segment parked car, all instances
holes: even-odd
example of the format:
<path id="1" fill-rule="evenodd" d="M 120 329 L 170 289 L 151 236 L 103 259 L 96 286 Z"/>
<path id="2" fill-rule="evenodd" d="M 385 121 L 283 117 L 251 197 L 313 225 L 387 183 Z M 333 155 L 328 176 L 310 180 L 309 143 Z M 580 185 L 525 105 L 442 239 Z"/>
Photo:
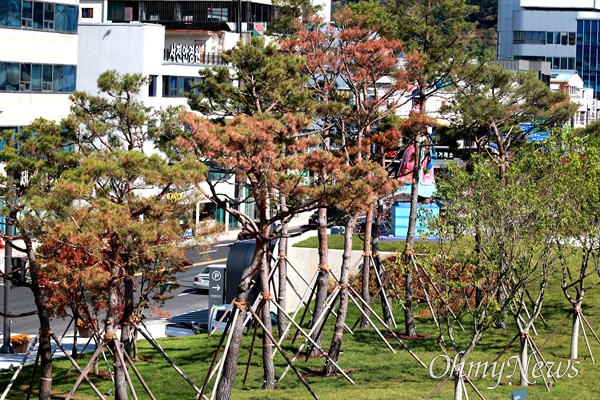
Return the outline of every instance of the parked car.
<path id="1" fill-rule="evenodd" d="M 190 336 L 202 333 L 220 332 L 224 331 L 231 313 L 231 310 L 228 304 L 216 306 L 209 310 L 200 310 L 203 316 L 201 321 L 188 321 L 166 324 L 165 333 L 167 337 L 184 336 Z M 277 314 L 270 312 L 272 325 L 275 328 L 278 324 Z M 252 320 L 249 319 L 244 329 L 248 329 Z M 219 322 L 224 314 L 225 316 L 219 325 Z M 241 314 L 239 318 L 243 318 Z"/>
<path id="2" fill-rule="evenodd" d="M 390 223 L 386 221 L 383 221 L 379 226 L 379 235 L 382 236 L 390 236 L 392 233 L 392 227 Z M 366 228 L 366 222 L 360 222 L 362 223 L 356 225 L 355 232 L 356 233 L 364 233 Z M 376 222 L 372 222 L 371 233 L 373 237 L 375 233 L 376 223 Z"/>
<path id="3" fill-rule="evenodd" d="M 225 271 L 226 264 L 212 264 L 205 266 L 200 273 L 195 276 L 192 285 L 193 288 L 199 290 L 209 290 L 210 275 L 211 269 L 215 270 L 215 267 L 219 267 L 220 270 Z"/>
<path id="4" fill-rule="evenodd" d="M 344 215 L 341 211 L 334 207 L 328 207 L 327 212 L 327 224 L 330 225 L 343 224 Z M 316 227 L 319 225 L 318 216 L 318 210 L 315 210 L 309 217 L 308 222 L 309 227 Z"/>
<path id="5" fill-rule="evenodd" d="M 253 239 L 256 237 L 256 233 L 252 231 L 250 231 L 245 228 L 238 233 L 237 240 L 239 241 Z M 275 233 L 280 229 L 281 225 L 282 224 L 276 223 L 274 223 L 273 226 Z"/>

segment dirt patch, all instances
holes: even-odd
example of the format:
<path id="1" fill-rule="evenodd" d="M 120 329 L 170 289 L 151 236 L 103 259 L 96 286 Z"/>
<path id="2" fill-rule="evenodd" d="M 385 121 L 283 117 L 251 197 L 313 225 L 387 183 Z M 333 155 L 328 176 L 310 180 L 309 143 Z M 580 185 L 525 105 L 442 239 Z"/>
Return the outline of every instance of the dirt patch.
<path id="1" fill-rule="evenodd" d="M 92 371 L 91 370 L 89 374 L 90 376 L 94 376 L 106 381 L 111 380 L 111 373 L 105 370 L 100 370 L 96 373 Z"/>

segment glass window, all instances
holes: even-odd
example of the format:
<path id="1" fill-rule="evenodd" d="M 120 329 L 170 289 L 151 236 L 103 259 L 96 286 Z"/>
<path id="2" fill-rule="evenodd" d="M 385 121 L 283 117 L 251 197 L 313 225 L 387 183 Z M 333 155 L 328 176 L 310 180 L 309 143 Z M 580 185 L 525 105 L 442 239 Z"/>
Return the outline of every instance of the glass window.
<path id="1" fill-rule="evenodd" d="M 23 1 L 22 6 L 22 27 L 29 28 L 33 28 L 33 2 L 31 1 Z"/>
<path id="2" fill-rule="evenodd" d="M 53 77 L 53 69 L 52 65 L 43 65 L 42 72 L 42 91 L 52 91 Z"/>
<path id="3" fill-rule="evenodd" d="M 82 18 L 93 18 L 93 8 L 82 8 Z"/>
<path id="4" fill-rule="evenodd" d="M 561 33 L 559 32 L 554 32 L 554 44 L 560 44 L 561 42 Z"/>
<path id="5" fill-rule="evenodd" d="M 59 4 L 55 4 L 55 30 L 58 32 L 65 32 L 66 30 L 66 5 Z"/>
<path id="6" fill-rule="evenodd" d="M 156 92 L 157 80 L 158 76 L 156 75 L 150 75 L 149 78 L 149 89 L 148 96 L 151 97 L 156 97 Z"/>
<path id="7" fill-rule="evenodd" d="M 53 71 L 53 91 L 56 92 L 62 92 L 64 87 L 64 67 L 59 65 L 55 65 Z"/>
<path id="8" fill-rule="evenodd" d="M 63 83 L 62 92 L 71 92 L 75 91 L 76 87 L 76 66 L 65 65 L 63 68 Z"/>
<path id="9" fill-rule="evenodd" d="M 44 29 L 53 30 L 54 30 L 54 3 L 44 3 Z"/>
<path id="10" fill-rule="evenodd" d="M 525 32 L 525 43 L 528 44 L 532 42 L 532 36 L 533 32 L 529 31 Z"/>
<path id="11" fill-rule="evenodd" d="M 569 32 L 568 35 L 568 45 L 575 45 L 575 32 Z"/>
<path id="12" fill-rule="evenodd" d="M 566 57 L 562 57 L 560 63 L 560 69 L 568 69 L 568 64 L 567 59 Z"/>
<path id="13" fill-rule="evenodd" d="M 20 65 L 17 63 L 0 63 L 4 67 L 0 67 L 0 86 L 1 90 L 10 91 L 19 91 L 20 73 Z M 2 82 L 2 76 L 4 76 L 4 82 Z"/>
<path id="14" fill-rule="evenodd" d="M 43 29 L 44 4 L 45 3 L 38 2 L 34 2 L 33 17 L 33 28 L 36 29 Z"/>
<path id="15" fill-rule="evenodd" d="M 568 33 L 566 32 L 561 32 L 561 39 L 560 44 L 563 45 L 567 45 L 568 37 Z"/>
<path id="16" fill-rule="evenodd" d="M 30 91 L 31 89 L 31 64 L 22 63 L 21 65 L 20 74 L 20 91 Z"/>
<path id="17" fill-rule="evenodd" d="M 124 3 L 120 2 L 109 2 L 108 5 L 108 9 L 107 13 L 108 15 L 108 19 L 112 21 L 123 21 L 124 19 Z"/>
<path id="18" fill-rule="evenodd" d="M 66 21 L 65 27 L 65 31 L 71 33 L 75 33 L 77 32 L 78 22 L 78 7 L 76 6 L 66 6 L 66 13 L 65 17 Z"/>
<path id="19" fill-rule="evenodd" d="M 551 44 L 555 43 L 553 41 L 553 33 L 551 32 L 547 32 L 546 35 L 546 42 L 547 44 Z"/>
<path id="20" fill-rule="evenodd" d="M 568 59 L 568 69 L 570 70 L 574 70 L 575 68 L 575 58 L 571 58 L 573 57 L 569 58 Z"/>
<path id="21" fill-rule="evenodd" d="M 21 1 L 15 0 L 0 0 L 0 26 L 13 27 L 21 27 Z"/>
<path id="22" fill-rule="evenodd" d="M 33 64 L 31 70 L 31 90 L 34 91 L 41 91 L 42 83 L 42 78 L 41 80 L 42 72 L 42 68 L 40 64 Z"/>

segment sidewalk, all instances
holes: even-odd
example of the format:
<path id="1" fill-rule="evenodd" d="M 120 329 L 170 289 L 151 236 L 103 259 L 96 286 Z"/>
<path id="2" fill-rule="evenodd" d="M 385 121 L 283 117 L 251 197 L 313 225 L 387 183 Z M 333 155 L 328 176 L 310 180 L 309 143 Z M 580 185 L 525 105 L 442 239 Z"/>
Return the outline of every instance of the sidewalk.
<path id="1" fill-rule="evenodd" d="M 0 370 L 12 369 L 16 370 L 25 357 L 27 353 L 17 353 L 15 354 L 0 354 Z M 165 318 L 160 320 L 153 320 L 145 322 L 146 332 L 151 337 L 156 339 L 165 337 L 165 328 L 167 321 Z M 89 345 L 86 347 L 89 339 L 83 338 L 78 338 L 77 344 L 78 352 L 86 351 L 94 351 L 96 347 L 94 340 L 90 341 Z M 73 347 L 74 338 L 72 332 L 61 341 L 62 345 L 69 354 L 71 354 Z M 66 356 L 62 351 L 51 338 L 51 346 L 53 354 L 53 358 L 58 358 Z M 38 345 L 36 345 L 27 358 L 26 364 L 30 364 L 34 363 L 37 355 Z M 35 335 L 30 335 L 30 345 L 35 338 Z M 138 334 L 139 339 L 145 340 L 142 334 Z M 3 340 L 2 335 L 0 335 L 0 344 Z"/>

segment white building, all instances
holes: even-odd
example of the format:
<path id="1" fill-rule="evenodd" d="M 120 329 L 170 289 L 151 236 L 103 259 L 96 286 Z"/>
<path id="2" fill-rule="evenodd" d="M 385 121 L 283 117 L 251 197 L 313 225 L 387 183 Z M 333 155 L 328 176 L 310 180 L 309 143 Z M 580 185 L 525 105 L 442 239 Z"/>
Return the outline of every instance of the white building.
<path id="1" fill-rule="evenodd" d="M 54 121 L 66 116 L 69 110 L 68 96 L 76 87 L 78 37 L 77 32 L 78 0 L 61 0 L 57 2 L 36 2 L 25 0 L 0 0 L 0 129 L 17 129 L 27 125 L 40 116 Z"/>
<path id="2" fill-rule="evenodd" d="M 555 71 L 551 74 L 550 83 L 550 89 L 556 92 L 562 92 L 569 95 L 572 103 L 578 104 L 579 108 L 573 117 L 571 118 L 570 125 L 575 128 L 579 128 L 584 127 L 596 120 L 597 116 L 597 101 L 594 96 L 594 91 L 590 88 L 585 88 L 583 80 L 576 71 Z"/>

